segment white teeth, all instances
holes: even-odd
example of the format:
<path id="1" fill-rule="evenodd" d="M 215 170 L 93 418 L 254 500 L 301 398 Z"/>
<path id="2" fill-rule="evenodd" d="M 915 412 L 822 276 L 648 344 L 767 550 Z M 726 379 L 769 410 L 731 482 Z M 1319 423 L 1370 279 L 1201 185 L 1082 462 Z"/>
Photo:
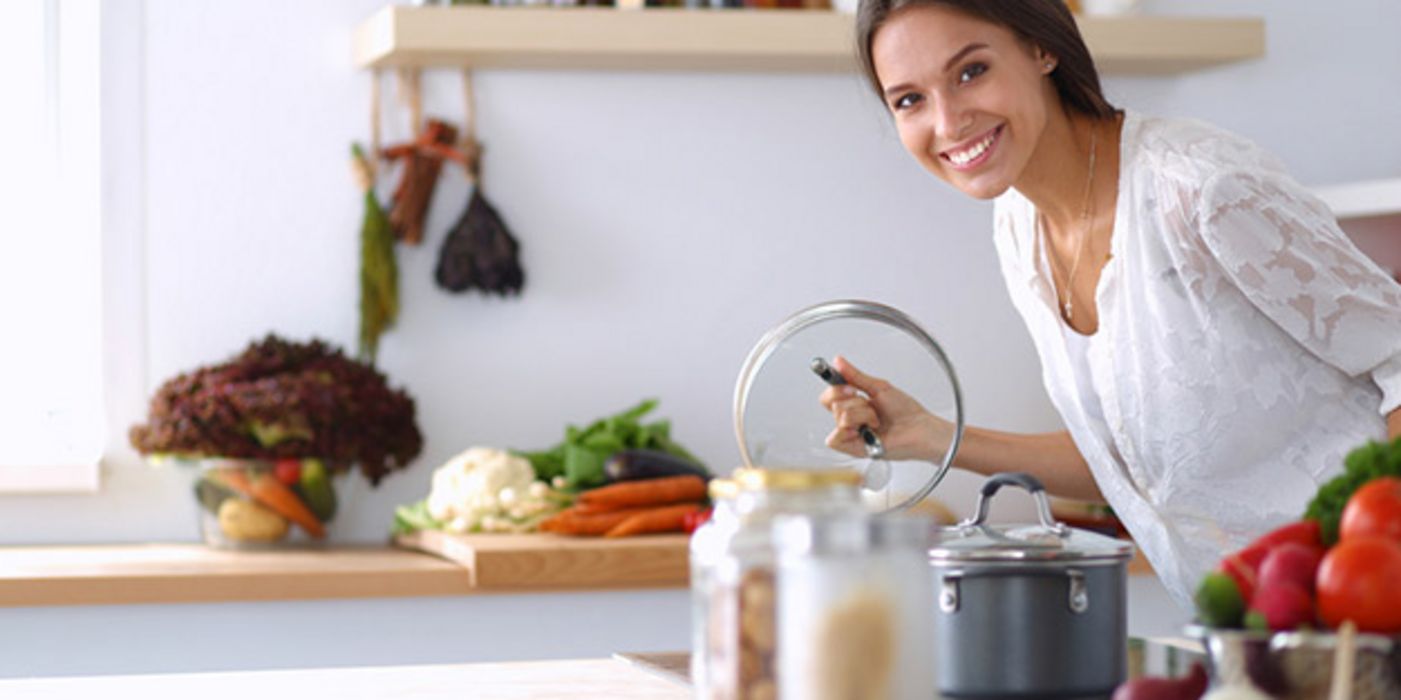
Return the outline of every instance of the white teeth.
<path id="1" fill-rule="evenodd" d="M 989 147 L 995 138 L 996 132 L 994 131 L 978 143 L 964 151 L 959 153 L 949 153 L 947 157 L 956 165 L 962 166 L 982 155 L 985 150 Z"/>

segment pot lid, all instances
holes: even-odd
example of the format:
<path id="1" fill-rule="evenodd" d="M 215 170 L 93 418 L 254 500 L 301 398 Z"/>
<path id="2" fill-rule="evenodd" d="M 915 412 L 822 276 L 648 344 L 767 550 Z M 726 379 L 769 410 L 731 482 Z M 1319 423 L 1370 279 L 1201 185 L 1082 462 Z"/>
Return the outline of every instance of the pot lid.
<path id="1" fill-rule="evenodd" d="M 1130 542 L 1089 531 L 1069 527 L 1054 520 L 1044 488 L 1037 479 L 1025 473 L 1004 473 L 989 478 L 982 488 L 975 514 L 959 524 L 938 530 L 929 556 L 933 562 L 1076 562 L 1126 560 L 1132 556 L 1133 546 Z M 1030 525 L 1022 524 L 991 525 L 986 523 L 989 502 L 1001 486 L 1015 485 L 1027 489 L 1036 501 L 1040 523 Z"/>
<path id="2" fill-rule="evenodd" d="M 847 469 L 863 474 L 863 487 L 889 510 L 903 509 L 923 499 L 939 484 L 951 465 L 963 431 L 962 397 L 952 366 L 934 338 L 907 315 L 894 308 L 869 301 L 842 300 L 823 303 L 798 311 L 765 334 L 751 351 L 738 377 L 734 399 L 734 428 L 744 467 L 824 470 Z M 825 440 L 834 427 L 833 416 L 818 400 L 827 385 L 847 382 L 833 365 L 839 354 L 864 374 L 888 381 L 935 415 L 947 420 L 953 428 L 938 463 L 919 461 L 891 462 L 885 458 L 879 430 L 862 430 L 866 456 L 854 457 L 828 447 Z"/>

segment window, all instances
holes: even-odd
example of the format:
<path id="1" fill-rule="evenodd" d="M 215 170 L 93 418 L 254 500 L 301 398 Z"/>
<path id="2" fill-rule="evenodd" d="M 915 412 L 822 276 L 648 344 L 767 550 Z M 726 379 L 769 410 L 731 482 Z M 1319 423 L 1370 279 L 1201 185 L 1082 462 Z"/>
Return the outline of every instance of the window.
<path id="1" fill-rule="evenodd" d="M 0 65 L 14 67 L 6 83 L 6 108 L 0 111 L 0 132 L 8 137 L 4 167 L 0 169 L 0 196 L 7 201 L 0 209 L 0 491 L 89 490 L 95 488 L 104 443 L 103 364 L 103 259 L 100 208 L 100 4 L 95 0 L 10 0 L 0 4 Z"/>

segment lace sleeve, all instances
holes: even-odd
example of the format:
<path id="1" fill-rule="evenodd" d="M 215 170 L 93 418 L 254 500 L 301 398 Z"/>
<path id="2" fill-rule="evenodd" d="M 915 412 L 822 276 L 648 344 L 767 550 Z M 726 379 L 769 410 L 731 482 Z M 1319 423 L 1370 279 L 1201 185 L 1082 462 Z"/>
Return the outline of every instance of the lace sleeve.
<path id="1" fill-rule="evenodd" d="M 1360 251 L 1343 233 L 1324 204 L 1286 176 L 1275 172 L 1226 172 L 1213 177 L 1203 190 L 1196 228 L 1226 275 L 1260 311 L 1315 355 L 1353 377 L 1368 373 L 1382 390 L 1381 413 L 1387 414 L 1401 405 L 1401 287 Z"/>

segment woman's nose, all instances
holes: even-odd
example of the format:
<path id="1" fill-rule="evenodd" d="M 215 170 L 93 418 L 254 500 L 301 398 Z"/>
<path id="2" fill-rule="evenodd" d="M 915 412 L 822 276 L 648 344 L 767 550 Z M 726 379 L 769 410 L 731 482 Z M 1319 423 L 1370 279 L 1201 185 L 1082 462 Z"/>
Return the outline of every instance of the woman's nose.
<path id="1" fill-rule="evenodd" d="M 934 111 L 935 117 L 934 129 L 937 140 L 946 144 L 957 143 L 967 136 L 972 123 L 971 115 L 955 101 L 947 100 L 939 100 Z"/>

